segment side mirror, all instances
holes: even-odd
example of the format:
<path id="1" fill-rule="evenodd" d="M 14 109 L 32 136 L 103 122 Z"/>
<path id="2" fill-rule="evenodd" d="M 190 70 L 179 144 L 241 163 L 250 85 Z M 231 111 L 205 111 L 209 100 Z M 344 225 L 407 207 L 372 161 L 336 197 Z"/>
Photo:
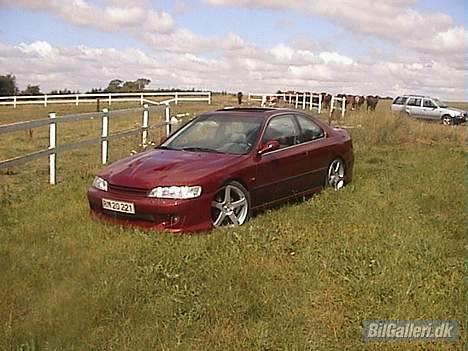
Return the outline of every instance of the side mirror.
<path id="1" fill-rule="evenodd" d="M 276 150 L 280 148 L 280 145 L 278 141 L 276 140 L 270 140 L 263 144 L 258 151 L 257 154 L 260 155 Z"/>

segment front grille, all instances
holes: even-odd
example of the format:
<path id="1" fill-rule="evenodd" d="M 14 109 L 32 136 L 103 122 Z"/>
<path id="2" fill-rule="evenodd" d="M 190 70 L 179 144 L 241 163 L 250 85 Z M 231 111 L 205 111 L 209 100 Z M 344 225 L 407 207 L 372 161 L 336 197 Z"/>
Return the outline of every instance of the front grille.
<path id="1" fill-rule="evenodd" d="M 126 194 L 140 196 L 146 196 L 149 190 L 145 189 L 132 187 L 116 185 L 112 184 L 108 184 L 108 191 L 116 193 Z"/>
<path id="2" fill-rule="evenodd" d="M 104 210 L 103 209 L 102 213 L 107 216 L 117 219 L 121 219 L 131 221 L 139 221 L 156 222 L 155 216 L 151 214 L 139 213 L 133 214 L 129 214 Z"/>

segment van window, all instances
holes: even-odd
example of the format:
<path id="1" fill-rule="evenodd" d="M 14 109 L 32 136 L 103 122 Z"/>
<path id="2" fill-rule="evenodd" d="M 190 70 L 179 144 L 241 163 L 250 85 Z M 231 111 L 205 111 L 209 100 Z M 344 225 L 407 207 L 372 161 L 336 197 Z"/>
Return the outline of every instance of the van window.
<path id="1" fill-rule="evenodd" d="M 421 105 L 421 100 L 423 99 L 419 98 L 409 98 L 408 102 L 407 103 L 408 106 L 415 106 L 420 107 Z"/>
<path id="2" fill-rule="evenodd" d="M 405 103 L 407 99 L 407 97 L 405 97 L 399 96 L 401 97 L 397 97 L 394 101 L 393 104 L 400 105 L 406 104 Z"/>

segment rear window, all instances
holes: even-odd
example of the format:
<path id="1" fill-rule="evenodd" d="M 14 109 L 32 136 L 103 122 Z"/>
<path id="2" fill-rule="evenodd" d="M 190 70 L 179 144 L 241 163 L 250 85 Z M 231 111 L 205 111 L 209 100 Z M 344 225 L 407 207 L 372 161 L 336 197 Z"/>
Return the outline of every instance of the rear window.
<path id="1" fill-rule="evenodd" d="M 405 103 L 407 99 L 407 97 L 398 97 L 394 100 L 393 104 L 400 105 L 406 104 Z"/>

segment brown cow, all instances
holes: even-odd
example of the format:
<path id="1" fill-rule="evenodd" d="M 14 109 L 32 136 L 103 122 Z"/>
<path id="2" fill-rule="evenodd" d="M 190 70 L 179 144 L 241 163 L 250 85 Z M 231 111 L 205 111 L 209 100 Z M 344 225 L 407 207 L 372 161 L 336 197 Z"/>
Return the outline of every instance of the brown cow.
<path id="1" fill-rule="evenodd" d="M 333 96 L 327 93 L 323 92 L 320 94 L 322 97 L 322 109 L 325 110 L 329 110 L 330 108 L 331 101 L 332 97 Z"/>
<path id="2" fill-rule="evenodd" d="M 367 105 L 367 110 L 368 112 L 370 108 L 371 111 L 375 111 L 377 105 L 379 101 L 379 97 L 377 96 L 372 96 L 368 95 L 366 99 Z"/>

